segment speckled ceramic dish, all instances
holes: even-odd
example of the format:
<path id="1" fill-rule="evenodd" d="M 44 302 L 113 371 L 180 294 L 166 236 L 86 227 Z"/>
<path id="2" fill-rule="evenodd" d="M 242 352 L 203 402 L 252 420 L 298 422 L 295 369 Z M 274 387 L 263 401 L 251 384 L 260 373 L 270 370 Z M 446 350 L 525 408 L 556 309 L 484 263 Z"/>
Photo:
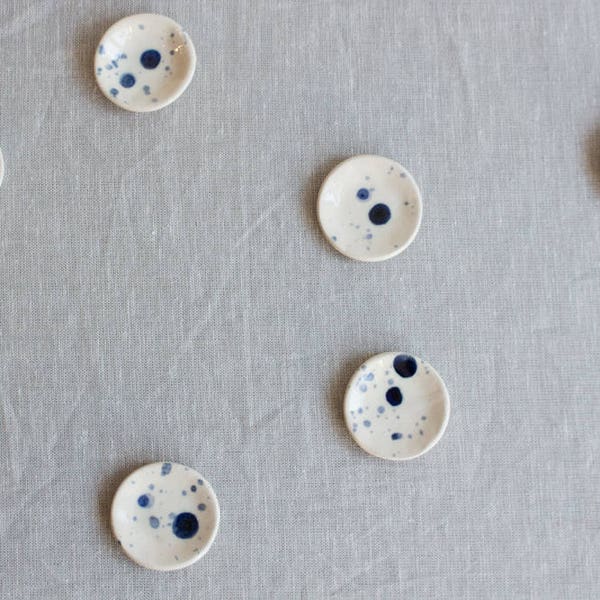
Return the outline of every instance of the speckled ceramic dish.
<path id="1" fill-rule="evenodd" d="M 166 462 L 149 464 L 135 471 L 125 479 L 116 492 L 112 503 L 111 518 L 113 532 L 125 552 L 133 561 L 146 568 L 164 571 L 181 569 L 194 563 L 208 551 L 215 538 L 219 523 L 219 507 L 216 496 L 208 482 L 197 471 L 179 464 Z"/>
<path id="2" fill-rule="evenodd" d="M 154 14 L 140 14 L 127 17 L 114 24 L 106 31 L 97 48 L 95 58 L 95 72 L 98 85 L 107 98 L 122 108 L 136 112 L 147 112 L 157 110 L 171 103 L 179 97 L 188 86 L 193 76 L 196 63 L 195 49 L 189 37 L 176 22 L 165 16 Z"/>
<path id="3" fill-rule="evenodd" d="M 415 238 L 421 222 L 422 204 L 420 192 L 413 178 L 404 167 L 395 161 L 376 155 L 359 155 L 343 161 L 332 170 L 323 183 L 318 198 L 318 216 L 321 227 L 328 240 L 338 251 L 352 259 L 371 262 L 389 259 L 406 249 Z"/>
<path id="4" fill-rule="evenodd" d="M 365 362 L 353 376 L 346 391 L 344 410 L 346 423 L 354 439 L 366 452 L 381 458 L 400 461 L 415 458 L 429 451 L 442 438 L 448 422 L 450 407 L 448 393 L 442 380 L 435 370 L 424 361 L 410 355 L 398 352 L 390 352 L 374 356 Z"/>

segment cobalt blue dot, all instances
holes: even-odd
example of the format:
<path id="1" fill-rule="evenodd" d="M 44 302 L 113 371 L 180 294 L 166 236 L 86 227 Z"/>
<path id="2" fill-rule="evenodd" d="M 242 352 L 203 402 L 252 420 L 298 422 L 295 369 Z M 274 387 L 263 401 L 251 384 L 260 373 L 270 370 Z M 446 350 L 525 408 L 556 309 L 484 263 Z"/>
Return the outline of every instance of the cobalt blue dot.
<path id="1" fill-rule="evenodd" d="M 188 539 L 194 536 L 199 531 L 199 524 L 197 518 L 191 513 L 185 512 L 177 515 L 174 520 L 172 526 L 172 530 L 175 536 L 181 539 Z"/>
<path id="2" fill-rule="evenodd" d="M 138 497 L 137 502 L 139 506 L 145 508 L 150 506 L 152 501 L 151 496 L 147 494 L 143 494 Z"/>
<path id="3" fill-rule="evenodd" d="M 394 358 L 393 365 L 394 369 L 401 377 L 405 378 L 409 378 L 413 376 L 417 371 L 418 366 L 416 359 L 409 355 L 398 355 Z"/>
<path id="4" fill-rule="evenodd" d="M 377 412 L 380 414 L 384 413 L 385 409 L 385 407 L 384 406 L 380 406 L 377 408 Z"/>
<path id="5" fill-rule="evenodd" d="M 391 438 L 393 441 L 398 440 L 402 438 L 402 434 L 400 433 L 394 432 L 396 433 L 392 433 Z"/>
<path id="6" fill-rule="evenodd" d="M 367 385 L 363 384 L 362 384 L 359 386 L 359 390 L 364 393 L 365 392 L 368 390 Z"/>
<path id="7" fill-rule="evenodd" d="M 391 217 L 391 212 L 388 206 L 384 204 L 380 203 L 373 206 L 370 210 L 368 216 L 372 223 L 376 225 L 383 225 L 387 223 Z"/>
<path id="8" fill-rule="evenodd" d="M 363 423 L 364 426 L 368 428 L 369 427 L 371 426 L 371 422 L 368 420 L 364 420 Z"/>
<path id="9" fill-rule="evenodd" d="M 161 475 L 164 476 L 168 475 L 171 471 L 172 467 L 172 464 L 170 463 L 163 463 L 161 470 Z"/>
<path id="10" fill-rule="evenodd" d="M 371 373 L 369 373 L 363 378 L 368 381 L 372 381 L 374 379 L 374 375 L 371 371 Z"/>
<path id="11" fill-rule="evenodd" d="M 203 481 L 202 479 L 198 479 L 197 481 L 198 485 L 203 485 Z"/>
<path id="12" fill-rule="evenodd" d="M 362 188 L 358 190 L 357 195 L 358 198 L 363 201 L 368 199 L 370 195 L 369 191 L 365 188 Z"/>
<path id="13" fill-rule="evenodd" d="M 110 94 L 114 97 L 116 97 L 118 94 L 119 93 L 117 89 L 115 88 L 111 88 L 110 90 Z"/>
<path id="14" fill-rule="evenodd" d="M 131 73 L 127 73 L 123 75 L 122 74 L 120 81 L 121 86 L 125 88 L 131 88 L 135 83 L 135 78 Z"/>
<path id="15" fill-rule="evenodd" d="M 206 504 L 202 503 L 198 504 L 198 510 L 203 511 L 207 510 L 206 509 Z"/>
<path id="16" fill-rule="evenodd" d="M 158 518 L 154 516 L 150 516 L 149 519 L 149 523 L 151 527 L 155 529 L 159 527 L 159 520 Z"/>
<path id="17" fill-rule="evenodd" d="M 155 69 L 159 64 L 161 60 L 161 55 L 156 49 L 150 49 L 143 52 L 140 57 L 140 61 L 143 67 L 147 69 Z"/>
<path id="18" fill-rule="evenodd" d="M 392 387 L 387 390 L 386 395 L 386 399 L 391 406 L 395 407 L 401 404 L 403 399 L 401 391 L 398 387 Z"/>

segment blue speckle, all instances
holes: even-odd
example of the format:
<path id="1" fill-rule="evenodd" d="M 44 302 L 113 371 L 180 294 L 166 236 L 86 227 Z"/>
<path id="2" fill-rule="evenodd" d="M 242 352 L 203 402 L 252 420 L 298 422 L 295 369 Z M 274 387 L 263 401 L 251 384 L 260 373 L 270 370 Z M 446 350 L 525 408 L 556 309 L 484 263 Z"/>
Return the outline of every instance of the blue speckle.
<path id="1" fill-rule="evenodd" d="M 98 49 L 98 51 L 99 55 L 103 55 L 105 52 L 104 46 L 101 44 Z"/>
<path id="2" fill-rule="evenodd" d="M 361 414 L 363 413 L 363 409 L 362 407 L 358 409 L 358 413 Z"/>
<path id="3" fill-rule="evenodd" d="M 140 57 L 140 61 L 143 67 L 147 69 L 154 69 L 160 64 L 161 58 L 160 52 L 154 49 L 150 49 L 143 52 Z"/>
<path id="4" fill-rule="evenodd" d="M 373 234 L 372 233 L 368 233 L 365 237 L 365 239 L 371 239 L 373 238 Z"/>
<path id="5" fill-rule="evenodd" d="M 150 490 L 154 490 L 155 487 L 154 484 L 149 484 L 149 486 L 148 486 Z"/>
<path id="6" fill-rule="evenodd" d="M 102 73 L 102 67 L 98 67 L 97 69 L 97 73 L 100 74 Z"/>
<path id="7" fill-rule="evenodd" d="M 112 70 L 113 68 L 112 64 L 108 63 L 110 64 L 105 65 L 106 70 Z"/>
<path id="8" fill-rule="evenodd" d="M 364 393 L 364 392 L 368 391 L 366 390 L 368 389 L 366 384 L 362 384 L 359 386 L 359 390 Z"/>
<path id="9" fill-rule="evenodd" d="M 133 519 L 132 519 L 134 522 L 137 521 L 137 516 L 133 516 Z"/>
<path id="10" fill-rule="evenodd" d="M 118 64 L 116 60 L 112 60 L 111 63 L 116 69 L 118 66 Z"/>
<path id="11" fill-rule="evenodd" d="M 170 66 L 166 66 L 165 69 L 166 71 L 170 71 Z"/>
<path id="12" fill-rule="evenodd" d="M 403 399 L 401 391 L 398 387 L 392 387 L 387 390 L 386 395 L 386 399 L 391 406 L 395 407 L 401 404 Z"/>
<path id="13" fill-rule="evenodd" d="M 427 417 L 426 416 L 422 416 L 421 419 L 421 420 L 425 421 Z"/>
<path id="14" fill-rule="evenodd" d="M 412 434 L 408 434 L 408 438 L 411 439 L 412 439 Z"/>
<path id="15" fill-rule="evenodd" d="M 384 225 L 390 220 L 391 216 L 391 212 L 388 206 L 382 203 L 380 203 L 373 206 L 370 210 L 368 214 L 370 220 L 373 224 L 378 225 Z"/>
<path id="16" fill-rule="evenodd" d="M 199 531 L 199 524 L 197 518 L 191 513 L 185 512 L 177 515 L 174 520 L 172 526 L 172 530 L 175 536 L 181 539 L 188 539 L 194 536 Z"/>
<path id="17" fill-rule="evenodd" d="M 164 476 L 168 475 L 171 471 L 172 467 L 172 464 L 170 463 L 163 463 L 161 470 L 161 475 Z"/>
<path id="18" fill-rule="evenodd" d="M 139 29 L 143 30 L 144 29 L 144 25 L 140 24 L 138 25 Z"/>
<path id="19" fill-rule="evenodd" d="M 391 439 L 394 440 L 398 440 L 402 438 L 402 434 L 397 432 L 393 433 L 392 432 Z"/>
<path id="20" fill-rule="evenodd" d="M 368 428 L 369 426 L 370 428 L 371 424 L 370 420 L 364 420 L 363 423 L 364 426 Z"/>
<path id="21" fill-rule="evenodd" d="M 182 495 L 185 496 L 187 495 L 187 491 L 186 490 L 182 490 Z"/>
<path id="22" fill-rule="evenodd" d="M 368 199 L 370 195 L 369 191 L 365 188 L 360 188 L 362 189 L 359 189 L 356 195 L 359 200 L 364 201 Z"/>
<path id="23" fill-rule="evenodd" d="M 370 372 L 363 378 L 367 381 L 372 381 L 374 378 L 374 374 L 371 372 Z"/>
<path id="24" fill-rule="evenodd" d="M 203 481 L 202 479 L 198 479 L 197 481 L 198 485 L 203 485 Z"/>
<path id="25" fill-rule="evenodd" d="M 206 509 L 206 504 L 202 503 L 200 503 L 197 508 L 198 508 L 199 511 L 205 511 Z"/>
<path id="26" fill-rule="evenodd" d="M 400 172 L 400 177 L 405 178 L 406 178 L 406 173 L 402 172 L 401 174 Z"/>
<path id="27" fill-rule="evenodd" d="M 174 55 L 175 54 L 174 50 L 171 50 L 170 53 L 170 55 Z"/>
<path id="28" fill-rule="evenodd" d="M 388 385 L 390 385 L 390 386 L 394 384 L 394 380 L 392 379 L 388 379 Z"/>
<path id="29" fill-rule="evenodd" d="M 152 506 L 153 502 L 152 496 L 148 494 L 143 494 L 138 497 L 137 502 L 140 507 L 144 508 Z"/>
<path id="30" fill-rule="evenodd" d="M 384 406 L 380 406 L 377 408 L 377 412 L 380 414 L 383 414 L 385 412 L 385 408 Z"/>
<path id="31" fill-rule="evenodd" d="M 394 358 L 393 365 L 394 369 L 401 377 L 405 378 L 409 378 L 413 376 L 417 371 L 418 366 L 416 361 L 413 356 L 405 355 L 398 355 Z"/>
<path id="32" fill-rule="evenodd" d="M 130 73 L 126 73 L 121 76 L 120 83 L 122 87 L 126 88 L 130 88 L 134 85 L 136 81 L 134 76 Z"/>
<path id="33" fill-rule="evenodd" d="M 193 484 L 190 488 L 192 492 L 196 492 L 197 491 L 197 487 L 194 485 Z"/>
<path id="34" fill-rule="evenodd" d="M 146 95 L 150 95 L 150 86 L 148 85 L 144 85 L 143 88 L 144 94 Z"/>
<path id="35" fill-rule="evenodd" d="M 335 241 L 337 241 L 337 236 L 332 236 L 332 240 Z"/>
<path id="36" fill-rule="evenodd" d="M 422 437 L 423 433 L 423 430 L 419 430 L 419 433 Z"/>
<path id="37" fill-rule="evenodd" d="M 159 526 L 159 520 L 158 518 L 154 516 L 150 516 L 149 519 L 149 523 L 152 528 L 157 529 Z"/>

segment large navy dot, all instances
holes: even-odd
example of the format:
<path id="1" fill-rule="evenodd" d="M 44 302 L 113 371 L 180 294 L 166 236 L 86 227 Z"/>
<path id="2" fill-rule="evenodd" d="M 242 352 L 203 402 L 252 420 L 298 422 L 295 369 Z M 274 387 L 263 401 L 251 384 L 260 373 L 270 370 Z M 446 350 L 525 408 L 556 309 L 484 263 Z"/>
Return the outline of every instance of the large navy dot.
<path id="1" fill-rule="evenodd" d="M 369 212 L 369 218 L 373 224 L 378 225 L 382 225 L 386 223 L 390 220 L 391 216 L 391 212 L 388 206 L 384 204 L 380 203 L 373 206 Z"/>
<path id="2" fill-rule="evenodd" d="M 161 55 L 156 49 L 150 49 L 143 52 L 140 57 L 140 61 L 143 67 L 147 69 L 155 69 L 159 64 L 161 60 Z"/>
<path id="3" fill-rule="evenodd" d="M 121 76 L 120 82 L 121 86 L 125 88 L 130 88 L 134 85 L 136 81 L 134 76 L 130 73 L 126 73 Z"/>
<path id="4" fill-rule="evenodd" d="M 187 539 L 192 537 L 199 531 L 199 524 L 197 518 L 191 513 L 184 512 L 177 515 L 173 521 L 172 528 L 174 535 L 182 539 Z"/>
<path id="5" fill-rule="evenodd" d="M 387 390 L 386 395 L 386 399 L 390 405 L 394 407 L 400 405 L 403 399 L 402 393 L 398 387 L 392 387 Z"/>
<path id="6" fill-rule="evenodd" d="M 394 359 L 393 366 L 398 375 L 404 378 L 410 378 L 416 373 L 417 369 L 417 361 L 412 356 L 406 355 L 397 355 Z"/>
<path id="7" fill-rule="evenodd" d="M 362 188 L 358 190 L 357 195 L 358 198 L 363 201 L 368 199 L 370 194 L 369 192 L 366 188 Z"/>

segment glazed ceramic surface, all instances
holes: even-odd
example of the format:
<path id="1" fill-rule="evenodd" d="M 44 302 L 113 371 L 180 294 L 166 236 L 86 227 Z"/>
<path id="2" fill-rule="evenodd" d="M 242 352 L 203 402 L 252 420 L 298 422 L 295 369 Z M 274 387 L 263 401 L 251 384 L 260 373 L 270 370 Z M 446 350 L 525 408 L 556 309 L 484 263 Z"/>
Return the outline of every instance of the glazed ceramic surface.
<path id="1" fill-rule="evenodd" d="M 180 464 L 167 462 L 149 464 L 135 471 L 122 482 L 113 499 L 111 517 L 113 532 L 126 554 L 134 561 L 144 567 L 163 571 L 181 569 L 195 562 L 208 551 L 216 535 L 219 522 L 219 508 L 216 496 L 208 482 L 196 471 Z"/>
<path id="2" fill-rule="evenodd" d="M 346 423 L 355 441 L 367 452 L 378 457 L 393 460 L 407 460 L 422 455 L 433 447 L 443 435 L 448 421 L 450 408 L 447 390 L 441 378 L 431 366 L 422 360 L 404 353 L 389 352 L 374 356 L 364 363 L 351 379 L 346 392 L 344 410 Z"/>
<path id="3" fill-rule="evenodd" d="M 104 94 L 117 105 L 130 111 L 145 112 L 157 110 L 169 104 L 178 98 L 188 86 L 193 76 L 196 63 L 195 49 L 189 37 L 176 22 L 165 16 L 154 14 L 140 14 L 127 17 L 114 24 L 106 31 L 97 48 L 95 58 L 95 71 L 97 83 Z"/>
<path id="4" fill-rule="evenodd" d="M 0 150 L 0 185 L 1 185 L 3 180 L 4 174 L 4 164 L 3 157 L 1 149 Z"/>
<path id="5" fill-rule="evenodd" d="M 360 261 L 381 261 L 392 257 L 403 251 L 414 240 L 420 225 L 422 210 L 421 196 L 415 181 L 405 168 L 395 161 L 375 155 L 362 155 L 350 158 L 336 166 L 326 178 L 319 193 L 318 204 L 318 216 L 321 227 L 329 242 L 344 255 Z"/>

